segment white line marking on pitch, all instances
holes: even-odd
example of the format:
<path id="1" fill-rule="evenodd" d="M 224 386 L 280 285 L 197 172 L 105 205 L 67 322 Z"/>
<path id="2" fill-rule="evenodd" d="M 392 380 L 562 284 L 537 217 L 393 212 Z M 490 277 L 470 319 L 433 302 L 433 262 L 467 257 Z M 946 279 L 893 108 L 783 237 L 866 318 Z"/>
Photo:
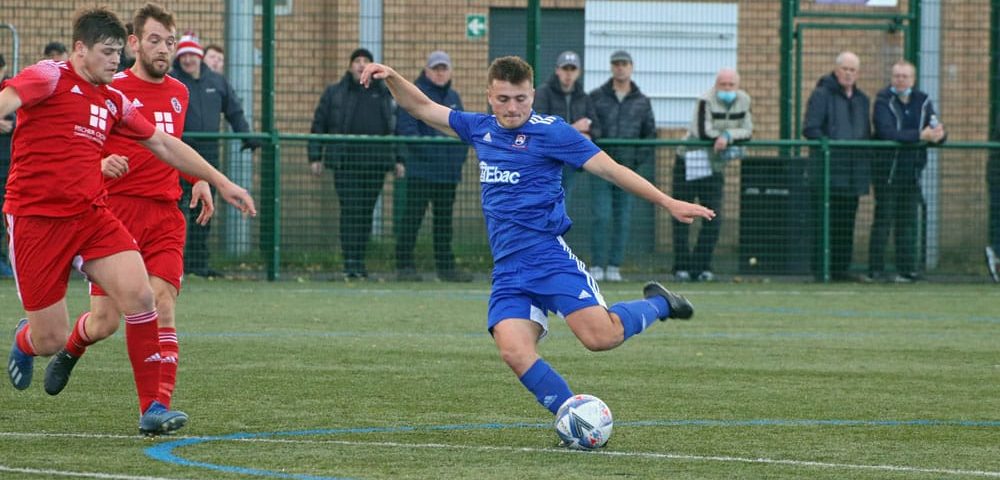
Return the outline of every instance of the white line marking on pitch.
<path id="1" fill-rule="evenodd" d="M 537 453 L 582 454 L 603 455 L 623 457 L 739 463 L 750 463 L 838 469 L 846 469 L 975 476 L 995 478 L 1000 478 L 1000 472 L 975 470 L 912 467 L 908 466 L 850 464 L 782 459 L 693 455 L 649 452 L 622 452 L 603 450 L 592 452 L 582 452 L 569 450 L 562 448 L 546 448 L 483 446 L 438 444 L 418 444 L 395 442 L 364 442 L 360 441 L 253 438 L 223 439 L 216 437 L 182 436 L 170 436 L 170 440 L 200 438 L 211 441 L 232 441 L 252 443 L 278 443 L 329 444 L 352 446 L 376 446 L 400 448 L 457 449 L 487 451 L 503 451 Z M 143 439 L 137 436 L 125 435 L 61 433 L 34 433 L 0 432 L 0 437 L 49 437 L 105 439 Z M 153 477 L 141 477 L 99 474 L 20 469 L 12 469 L 0 465 L 0 471 L 6 471 L 42 474 L 59 474 L 67 476 L 129 480 L 179 480 Z"/>
<path id="2" fill-rule="evenodd" d="M 180 479 L 161 477 L 137 476 L 91 472 L 80 472 L 45 469 L 19 468 L 0 465 L 0 472 L 17 473 L 33 475 L 39 475 L 48 477 L 55 476 L 102 479 L 119 480 L 183 480 Z"/>
<path id="3" fill-rule="evenodd" d="M 243 438 L 232 440 L 243 442 L 334 444 L 352 446 L 380 446 L 385 447 L 458 449 L 488 451 L 504 451 L 537 453 L 594 454 L 621 457 L 630 457 L 662 459 L 769 464 L 811 467 L 869 470 L 900 472 L 979 476 L 1000 478 L 1000 472 L 956 469 L 910 467 L 909 466 L 848 464 L 794 460 L 721 456 L 708 456 L 647 452 L 621 452 L 602 450 L 591 452 L 574 451 L 563 448 L 548 448 L 481 446 L 440 444 L 416 444 L 396 442 L 373 442 L 330 440 L 298 440 L 263 438 Z"/>

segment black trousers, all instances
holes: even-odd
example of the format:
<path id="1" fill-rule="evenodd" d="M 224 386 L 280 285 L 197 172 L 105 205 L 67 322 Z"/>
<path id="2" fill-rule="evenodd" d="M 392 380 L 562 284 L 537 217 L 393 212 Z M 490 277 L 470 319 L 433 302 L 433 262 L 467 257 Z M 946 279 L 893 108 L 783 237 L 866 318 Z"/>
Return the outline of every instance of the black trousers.
<path id="1" fill-rule="evenodd" d="M 711 270 L 712 257 L 719 238 L 723 217 L 722 213 L 723 199 L 724 177 L 722 173 L 713 173 L 711 176 L 691 181 L 685 181 L 686 171 L 683 158 L 679 158 L 675 165 L 672 184 L 674 198 L 689 202 L 696 202 L 715 211 L 717 217 L 712 221 L 701 221 L 700 229 L 693 250 L 689 244 L 689 225 L 673 219 L 674 265 L 674 271 L 688 271 L 695 275 L 702 272 Z"/>
<path id="2" fill-rule="evenodd" d="M 854 245 L 853 246 L 854 231 L 859 198 L 858 195 L 831 193 L 830 200 L 830 271 L 832 276 L 836 277 L 846 275 L 849 269 L 853 255 Z M 816 192 L 814 199 L 815 250 L 813 257 L 813 270 L 818 279 L 822 273 L 823 243 L 823 206 L 820 192 Z"/>
<path id="3" fill-rule="evenodd" d="M 347 273 L 367 273 L 365 265 L 365 255 L 371 236 L 373 210 L 384 183 L 386 170 L 371 168 L 340 168 L 334 171 L 334 181 L 340 205 L 340 239 L 344 262 L 344 268 Z"/>
<path id="4" fill-rule="evenodd" d="M 870 269 L 871 274 L 882 274 L 885 270 L 885 252 L 890 230 L 893 230 L 896 255 L 896 269 L 899 274 L 915 273 L 917 269 L 916 241 L 917 217 L 922 196 L 919 185 L 915 179 L 901 183 L 891 183 L 876 182 L 874 186 L 875 202 L 874 216 L 869 245 Z"/>
<path id="5" fill-rule="evenodd" d="M 449 272 L 454 270 L 455 262 L 451 246 L 453 234 L 452 218 L 457 184 L 450 183 L 438 183 L 410 176 L 407 180 L 406 198 L 402 215 L 400 233 L 396 245 L 396 264 L 398 270 L 415 268 L 414 249 L 418 233 L 428 204 L 431 206 L 433 219 L 432 232 L 435 265 L 438 272 Z"/>
<path id="6" fill-rule="evenodd" d="M 213 221 L 204 226 L 200 225 L 196 221 L 201 211 L 201 207 L 189 208 L 191 197 L 192 184 L 181 180 L 182 194 L 179 205 L 181 210 L 187 212 L 187 237 L 184 252 L 184 271 L 197 274 L 205 273 L 209 267 L 209 258 L 208 239 Z M 213 187 L 212 192 L 214 197 L 215 191 Z"/>

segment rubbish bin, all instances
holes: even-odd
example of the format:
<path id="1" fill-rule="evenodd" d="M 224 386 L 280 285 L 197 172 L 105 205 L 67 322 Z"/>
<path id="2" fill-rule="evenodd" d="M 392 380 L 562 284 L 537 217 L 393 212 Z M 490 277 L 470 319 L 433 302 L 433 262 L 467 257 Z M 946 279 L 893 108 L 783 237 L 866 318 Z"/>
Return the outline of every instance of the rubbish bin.
<path id="1" fill-rule="evenodd" d="M 809 199 L 803 176 L 806 160 L 801 158 L 747 157 L 742 160 L 740 168 L 739 272 L 745 274 L 796 274 L 808 272 L 812 230 L 808 215 Z"/>

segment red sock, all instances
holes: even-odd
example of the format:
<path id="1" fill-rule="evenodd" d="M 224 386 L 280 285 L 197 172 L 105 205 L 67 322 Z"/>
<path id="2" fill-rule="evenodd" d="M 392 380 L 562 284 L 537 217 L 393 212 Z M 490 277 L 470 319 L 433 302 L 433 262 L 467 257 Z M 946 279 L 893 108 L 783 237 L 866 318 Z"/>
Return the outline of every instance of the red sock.
<path id="1" fill-rule="evenodd" d="M 153 401 L 157 400 L 159 384 L 160 363 L 160 351 L 158 333 L 157 313 L 154 311 L 125 315 L 127 349 L 132 368 L 140 405 L 140 413 L 145 412 Z"/>
<path id="2" fill-rule="evenodd" d="M 24 354 L 31 356 L 36 356 L 36 354 L 30 339 L 30 325 L 26 325 L 23 329 L 18 332 L 15 338 L 18 348 Z"/>
<path id="3" fill-rule="evenodd" d="M 72 355 L 76 357 L 82 356 L 85 352 L 87 347 L 94 343 L 87 335 L 85 329 L 85 324 L 90 316 L 90 312 L 84 312 L 77 320 L 66 344 L 65 349 Z"/>
<path id="4" fill-rule="evenodd" d="M 161 359 L 160 368 L 159 401 L 169 409 L 176 382 L 179 356 L 179 350 L 176 332 L 176 328 L 163 327 L 159 329 L 159 340 Z"/>

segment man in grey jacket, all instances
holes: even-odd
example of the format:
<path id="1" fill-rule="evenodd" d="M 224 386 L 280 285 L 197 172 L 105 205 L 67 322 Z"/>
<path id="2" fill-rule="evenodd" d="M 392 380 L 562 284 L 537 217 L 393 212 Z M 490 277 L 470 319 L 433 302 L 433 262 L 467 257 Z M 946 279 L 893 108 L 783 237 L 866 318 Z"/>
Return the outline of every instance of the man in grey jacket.
<path id="1" fill-rule="evenodd" d="M 679 148 L 673 172 L 673 197 L 691 202 L 697 201 L 701 204 L 716 211 L 717 215 L 713 221 L 702 223 L 694 249 L 689 247 L 689 224 L 673 221 L 673 234 L 675 254 L 674 272 L 676 280 L 687 281 L 693 278 L 699 281 L 711 281 L 715 278 L 711 270 L 712 255 L 719 236 L 722 217 L 724 176 L 723 172 L 726 162 L 742 157 L 742 148 L 733 146 L 734 142 L 750 140 L 753 130 L 751 107 L 751 97 L 744 91 L 739 89 L 739 76 L 735 69 L 725 68 L 718 72 L 714 86 L 699 98 L 685 140 L 713 141 L 713 147 L 691 149 Z"/>
<path id="2" fill-rule="evenodd" d="M 837 55 L 835 68 L 833 72 L 820 78 L 808 101 L 803 128 L 803 136 L 808 139 L 853 140 L 869 140 L 871 133 L 869 97 L 856 86 L 861 61 L 854 53 L 846 51 Z M 851 275 L 849 269 L 853 254 L 854 229 L 859 197 L 869 193 L 871 181 L 870 157 L 866 151 L 846 148 L 831 149 L 830 160 L 830 273 L 833 281 L 851 281 L 868 282 L 872 280 L 866 275 Z M 816 230 L 814 264 L 814 272 L 819 280 L 822 275 L 821 263 L 822 253 L 822 210 L 823 160 L 818 149 L 814 149 L 809 176 L 813 184 L 817 209 L 814 217 L 819 225 Z"/>
<path id="3" fill-rule="evenodd" d="M 630 53 L 621 50 L 613 53 L 610 57 L 612 76 L 605 84 L 590 93 L 594 103 L 600 132 L 593 138 L 638 139 L 656 139 L 656 128 L 651 102 L 631 79 L 634 67 Z M 592 196 L 593 225 L 592 236 L 592 253 L 590 273 L 595 280 L 622 281 L 620 270 L 628 237 L 633 196 L 608 182 L 594 178 Z M 609 146 L 604 150 L 621 164 L 635 171 L 642 163 L 654 161 L 654 151 L 653 147 Z"/>

